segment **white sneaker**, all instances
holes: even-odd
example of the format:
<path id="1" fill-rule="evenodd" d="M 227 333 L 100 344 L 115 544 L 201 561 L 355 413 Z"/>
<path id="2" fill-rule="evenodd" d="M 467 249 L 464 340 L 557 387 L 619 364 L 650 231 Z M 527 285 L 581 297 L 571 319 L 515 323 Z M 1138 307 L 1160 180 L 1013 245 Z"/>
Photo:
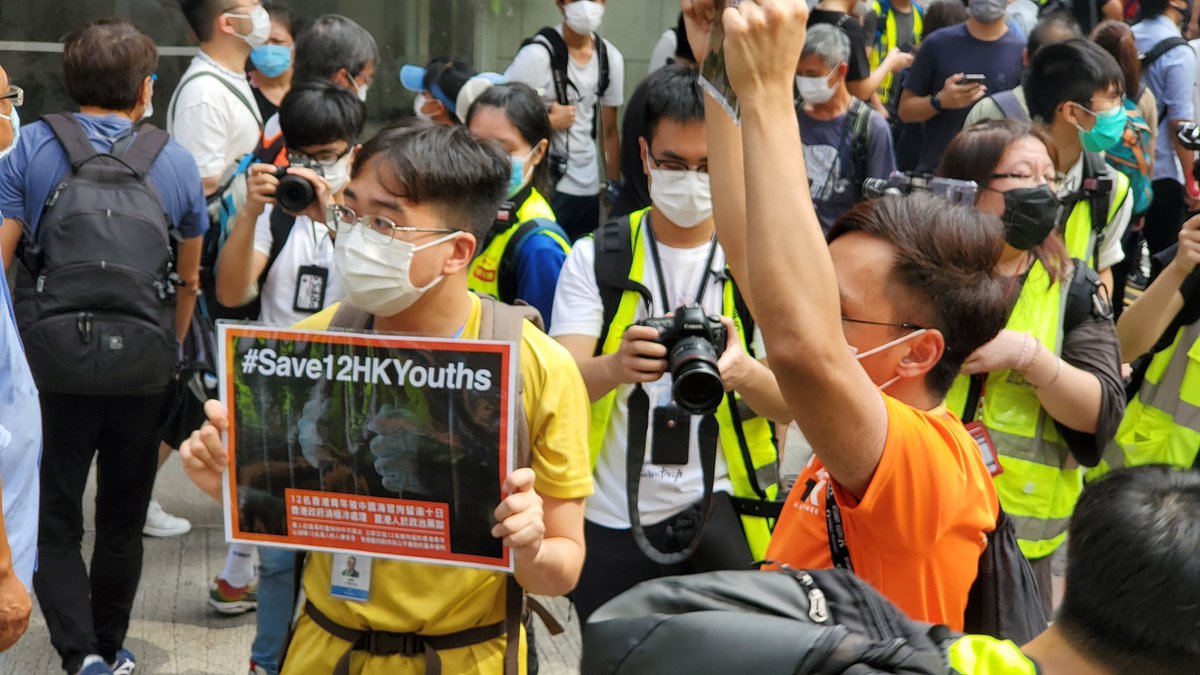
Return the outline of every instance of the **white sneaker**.
<path id="1" fill-rule="evenodd" d="M 146 519 L 143 529 L 143 534 L 147 536 L 164 538 L 178 536 L 188 533 L 191 529 L 191 523 L 187 520 L 165 512 L 157 500 L 152 499 L 148 507 Z"/>

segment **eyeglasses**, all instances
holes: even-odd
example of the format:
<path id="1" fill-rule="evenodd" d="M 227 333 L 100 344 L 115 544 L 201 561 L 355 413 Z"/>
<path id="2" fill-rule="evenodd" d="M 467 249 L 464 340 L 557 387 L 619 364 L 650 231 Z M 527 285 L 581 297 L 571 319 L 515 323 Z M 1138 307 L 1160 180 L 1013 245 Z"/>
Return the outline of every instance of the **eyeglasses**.
<path id="1" fill-rule="evenodd" d="M 332 204 L 327 207 L 325 225 L 332 232 L 339 235 L 347 234 L 356 225 L 361 225 L 367 228 L 366 239 L 380 246 L 387 246 L 395 239 L 398 233 L 413 234 L 451 234 L 457 230 L 441 228 L 435 229 L 400 226 L 388 218 L 376 215 L 359 215 L 352 209 L 342 205 Z"/>
<path id="2" fill-rule="evenodd" d="M 24 101 L 24 92 L 22 88 L 14 85 L 9 87 L 8 91 L 2 96 L 0 96 L 0 100 L 8 100 L 12 106 L 18 108 L 22 106 Z"/>
<path id="3" fill-rule="evenodd" d="M 310 155 L 296 151 L 288 151 L 287 156 L 289 163 L 304 166 L 308 166 L 314 164 L 318 166 L 323 170 L 331 169 L 334 165 L 350 153 L 352 146 L 340 154 L 330 150 L 321 151 L 313 155 Z"/>
<path id="4" fill-rule="evenodd" d="M 924 327 L 910 322 L 884 322 L 856 319 L 843 316 L 840 319 L 845 322 L 870 325 L 893 327 L 902 328 L 910 330 L 928 330 Z"/>
<path id="5" fill-rule="evenodd" d="M 657 167 L 669 171 L 687 171 L 692 170 L 704 174 L 708 174 L 708 167 L 707 162 L 702 163 L 695 166 L 691 166 L 681 161 L 670 159 L 659 159 L 647 150 L 647 155 Z"/>
<path id="6" fill-rule="evenodd" d="M 1028 181 L 1037 180 L 1039 184 L 1056 184 L 1065 180 L 1066 176 L 1061 173 L 1057 173 L 1050 175 L 1038 175 L 1023 173 L 1008 172 L 1010 173 L 994 173 L 989 177 L 994 180 L 1007 179 L 1025 180 Z"/>

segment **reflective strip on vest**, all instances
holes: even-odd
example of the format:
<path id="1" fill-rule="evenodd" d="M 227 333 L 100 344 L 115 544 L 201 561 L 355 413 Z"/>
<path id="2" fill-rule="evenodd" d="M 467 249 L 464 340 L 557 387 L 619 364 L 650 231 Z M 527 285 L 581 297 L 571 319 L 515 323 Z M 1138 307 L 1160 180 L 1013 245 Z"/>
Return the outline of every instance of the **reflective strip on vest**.
<path id="1" fill-rule="evenodd" d="M 1064 236 L 1068 257 L 1087 261 L 1095 270 L 1098 265 L 1095 254 L 1096 233 L 1092 229 L 1090 201 L 1085 198 L 1075 204 L 1066 224 Z M 1105 227 L 1113 222 L 1129 194 L 1129 178 L 1118 171 L 1112 171 L 1116 178 Z"/>
<path id="2" fill-rule="evenodd" d="M 515 221 L 508 229 L 492 238 L 485 250 L 472 261 L 468 281 L 468 289 L 500 300 L 500 290 L 499 269 L 506 250 L 512 238 L 521 225 L 535 218 L 556 221 L 556 217 L 548 202 L 536 189 L 531 189 L 530 195 L 515 214 Z M 571 245 L 554 232 L 544 232 L 545 236 L 549 236 L 561 245 L 564 251 L 569 253 Z"/>
<path id="3" fill-rule="evenodd" d="M 953 643 L 946 652 L 952 672 L 956 675 L 1037 675 L 1038 670 L 1035 664 L 1021 652 L 1019 647 L 1011 641 L 997 639 L 982 635 L 965 635 Z"/>
<path id="4" fill-rule="evenodd" d="M 1172 345 L 1154 356 L 1138 394 L 1129 404 L 1114 439 L 1107 447 L 1103 463 L 1087 473 L 1086 478 L 1090 483 L 1114 468 L 1139 466 L 1149 464 L 1165 464 L 1181 470 L 1194 468 L 1200 448 L 1200 321 L 1179 329 Z"/>
<path id="5" fill-rule="evenodd" d="M 719 441 L 728 468 L 734 496 L 749 499 L 775 500 L 778 492 L 778 457 L 770 421 L 761 417 L 741 418 L 740 430 L 749 452 L 752 467 L 748 467 L 743 458 L 738 426 L 734 420 L 727 396 L 715 413 L 719 426 Z M 619 387 L 592 403 L 589 436 L 590 459 L 593 469 L 602 450 Z M 624 331 L 635 321 L 638 305 L 644 301 L 637 292 L 626 290 L 622 296 L 602 349 L 604 355 L 618 352 Z M 627 279 L 643 286 L 645 253 L 641 229 L 650 207 L 629 215 L 632 257 Z M 774 521 L 763 518 L 742 516 L 742 524 L 752 556 L 758 561 L 764 557 Z M 722 313 L 732 319 L 748 353 L 751 336 L 745 334 L 743 321 L 734 307 L 732 283 L 724 285 Z M 755 491 L 755 483 L 763 493 Z M 753 483 L 750 478 L 752 472 L 755 478 Z"/>
<path id="6" fill-rule="evenodd" d="M 890 49 L 897 44 L 897 26 L 893 9 L 889 3 L 885 19 L 885 29 L 878 39 L 873 50 L 869 51 L 870 70 L 875 70 L 880 66 Z M 884 77 L 877 91 L 882 104 L 888 104 L 891 95 L 895 74 L 889 71 Z M 922 13 L 914 2 L 910 7 L 913 18 L 913 38 L 915 43 L 919 43 L 923 30 L 923 20 Z M 872 5 L 872 11 L 878 16 L 884 14 L 883 5 L 879 0 L 875 0 Z"/>
<path id="7" fill-rule="evenodd" d="M 1015 370 L 988 373 L 979 411 L 975 417 L 982 420 L 996 449 L 1003 471 L 994 481 L 1003 508 L 1012 517 L 1022 552 L 1032 561 L 1052 554 L 1065 539 L 1067 522 L 1082 491 L 1082 472 L 1073 459 L 1065 442 L 1038 400 L 1036 390 Z M 1049 274 L 1040 262 L 1034 262 L 1005 328 L 1035 337 L 1054 355 L 1061 353 L 1063 322 L 1068 295 L 1059 281 L 1051 285 Z M 965 405 L 969 377 L 960 374 L 947 398 L 949 409 L 958 413 Z"/>

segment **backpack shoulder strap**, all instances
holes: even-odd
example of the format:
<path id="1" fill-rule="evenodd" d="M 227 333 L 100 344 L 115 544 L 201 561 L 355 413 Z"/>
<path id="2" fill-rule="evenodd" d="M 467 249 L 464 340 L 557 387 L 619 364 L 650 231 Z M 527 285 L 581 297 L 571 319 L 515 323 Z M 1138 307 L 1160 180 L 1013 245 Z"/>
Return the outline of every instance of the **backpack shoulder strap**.
<path id="1" fill-rule="evenodd" d="M 527 321 L 541 329 L 543 324 L 537 310 L 527 305 L 508 305 L 488 296 L 479 295 L 481 306 L 479 340 L 498 340 L 520 344 L 523 334 L 524 326 Z M 516 424 L 514 429 L 516 444 L 516 466 L 520 468 L 532 466 L 532 447 L 523 404 L 523 394 L 524 382 L 518 367 L 518 390 L 516 398 Z"/>
<path id="2" fill-rule="evenodd" d="M 559 236 L 565 241 L 569 241 L 569 237 L 558 224 L 550 220 L 542 218 L 534 218 L 522 223 L 514 233 L 503 253 L 497 271 L 499 282 L 501 301 L 506 302 L 512 302 L 516 300 L 517 285 L 516 272 L 516 264 L 518 255 L 522 246 L 533 236 L 543 232 L 551 232 Z"/>
<path id="3" fill-rule="evenodd" d="M 1020 103 L 1012 89 L 992 94 L 991 98 L 1005 118 L 1017 121 L 1029 121 L 1029 117 L 1025 110 L 1021 107 Z"/>
<path id="4" fill-rule="evenodd" d="M 603 307 L 603 315 L 601 333 L 597 341 L 596 350 L 597 355 L 601 352 L 608 336 L 609 330 L 619 308 L 622 296 L 626 290 L 634 290 L 645 295 L 646 288 L 631 283 L 628 278 L 633 259 L 630 216 L 609 220 L 595 232 L 594 272 Z"/>
<path id="5" fill-rule="evenodd" d="M 599 99 L 607 92 L 610 82 L 610 67 L 606 43 L 604 39 L 598 34 L 594 34 L 595 48 L 599 63 L 599 73 L 597 97 L 597 103 L 599 106 Z"/>
<path id="6" fill-rule="evenodd" d="M 560 105 L 569 105 L 568 90 L 568 48 L 562 36 L 552 27 L 544 27 L 534 36 L 525 42 L 524 45 L 537 44 L 546 49 L 549 54 L 556 99 Z"/>
<path id="7" fill-rule="evenodd" d="M 857 98 L 852 98 L 849 113 L 852 117 L 850 121 L 851 135 L 851 158 L 854 169 L 857 173 L 856 180 L 859 184 L 866 178 L 870 139 L 870 114 L 872 109 L 864 102 Z"/>
<path id="8" fill-rule="evenodd" d="M 1072 259 L 1074 269 L 1067 291 L 1067 298 L 1064 316 L 1064 333 L 1069 332 L 1092 316 L 1103 318 L 1112 316 L 1112 308 L 1106 291 L 1100 280 L 1098 273 L 1082 260 Z"/>
<path id="9" fill-rule="evenodd" d="M 260 288 L 288 240 L 292 232 L 296 220 L 295 216 L 287 213 L 279 207 L 273 208 L 269 217 L 269 222 L 272 239 L 266 264 L 258 280 Z"/>
<path id="10" fill-rule="evenodd" d="M 1161 41 L 1155 45 L 1152 49 L 1141 56 L 1141 67 L 1146 70 L 1156 61 L 1166 53 L 1178 47 L 1188 45 L 1187 41 L 1183 37 L 1176 36 Z"/>
<path id="11" fill-rule="evenodd" d="M 201 70 L 188 77 L 177 86 L 175 95 L 172 99 L 168 111 L 168 119 L 173 121 L 176 102 L 179 92 L 183 91 L 184 86 L 196 79 L 207 76 L 217 80 L 245 106 L 255 120 L 260 130 L 263 126 L 263 121 L 256 105 L 248 99 L 243 93 L 221 76 L 211 71 Z"/>
<path id="12" fill-rule="evenodd" d="M 120 153 L 120 158 L 141 176 L 146 176 L 154 162 L 170 140 L 169 134 L 151 124 L 147 123 L 139 127 L 131 145 L 127 149 Z"/>
<path id="13" fill-rule="evenodd" d="M 98 154 L 85 132 L 82 126 L 73 115 L 55 114 L 50 114 L 42 117 L 66 152 L 72 167 L 72 172 L 77 171 L 80 166 Z"/>

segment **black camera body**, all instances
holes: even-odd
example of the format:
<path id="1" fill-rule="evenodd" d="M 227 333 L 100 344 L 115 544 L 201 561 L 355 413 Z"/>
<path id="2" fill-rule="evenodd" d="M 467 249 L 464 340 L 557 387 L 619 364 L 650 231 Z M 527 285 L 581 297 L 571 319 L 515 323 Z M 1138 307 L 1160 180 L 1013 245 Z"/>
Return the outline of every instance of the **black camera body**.
<path id="1" fill-rule="evenodd" d="M 289 166 L 277 168 L 275 174 L 279 181 L 275 195 L 276 204 L 285 211 L 292 213 L 300 213 L 316 200 L 316 190 L 312 183 L 303 177 L 286 173 L 290 167 L 301 167 L 310 169 L 320 176 L 324 176 L 323 169 L 317 163 L 293 162 Z"/>
<path id="2" fill-rule="evenodd" d="M 725 348 L 727 337 L 726 329 L 719 316 L 707 315 L 700 306 L 676 308 L 672 316 L 645 319 L 635 324 L 653 328 L 659 332 L 656 342 L 667 348 L 668 369 L 673 378 L 672 397 L 679 408 L 691 414 L 701 415 L 715 411 L 724 397 L 725 393 L 717 362 Z"/>
<path id="3" fill-rule="evenodd" d="M 928 174 L 909 173 L 896 171 L 888 179 L 868 178 L 863 182 L 863 196 L 867 199 L 875 199 L 888 195 L 906 195 L 916 191 L 925 191 L 956 204 L 973 207 L 978 189 L 976 182 L 932 176 Z"/>

